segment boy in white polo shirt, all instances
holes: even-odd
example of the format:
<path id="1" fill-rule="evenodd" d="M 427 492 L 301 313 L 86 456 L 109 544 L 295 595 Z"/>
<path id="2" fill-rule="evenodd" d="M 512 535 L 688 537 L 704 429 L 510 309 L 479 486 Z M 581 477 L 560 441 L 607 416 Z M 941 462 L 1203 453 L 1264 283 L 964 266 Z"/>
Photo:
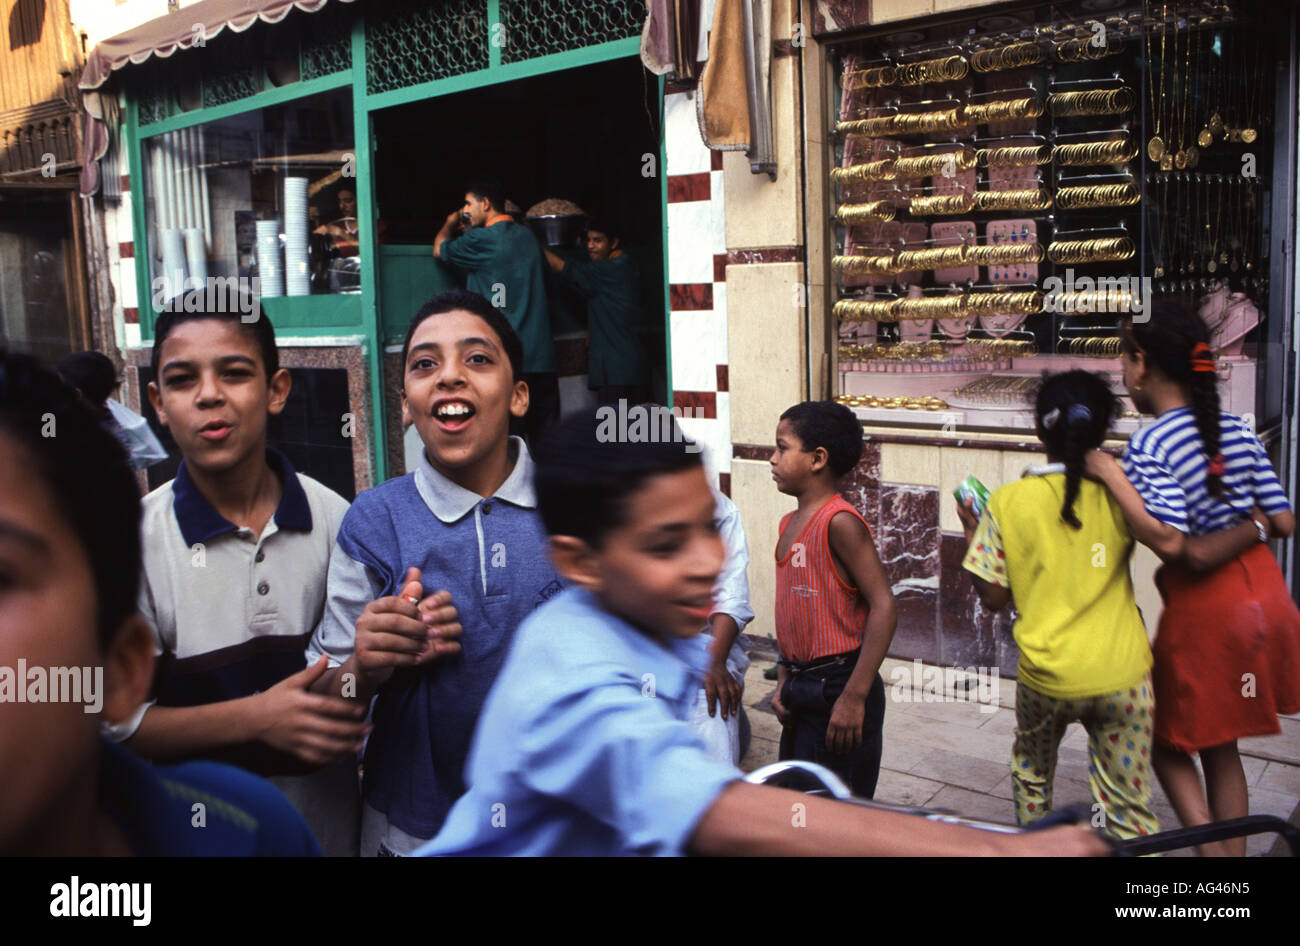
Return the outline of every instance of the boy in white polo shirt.
<path id="1" fill-rule="evenodd" d="M 279 366 L 273 328 L 265 315 L 245 324 L 238 313 L 189 312 L 178 299 L 156 324 L 149 396 L 161 422 L 168 427 L 184 457 L 175 479 L 145 496 L 142 527 L 144 569 L 139 608 L 155 632 L 159 662 L 151 702 L 111 733 L 146 758 L 163 761 L 197 758 L 219 759 L 271 777 L 305 817 L 328 855 L 356 855 L 360 826 L 357 754 L 365 737 L 364 708 L 348 700 L 307 690 L 326 668 L 325 660 L 304 669 L 303 650 L 323 612 L 329 560 L 347 501 L 315 480 L 295 472 L 286 457 L 267 447 L 267 418 L 282 411 L 290 390 L 290 375 Z"/>

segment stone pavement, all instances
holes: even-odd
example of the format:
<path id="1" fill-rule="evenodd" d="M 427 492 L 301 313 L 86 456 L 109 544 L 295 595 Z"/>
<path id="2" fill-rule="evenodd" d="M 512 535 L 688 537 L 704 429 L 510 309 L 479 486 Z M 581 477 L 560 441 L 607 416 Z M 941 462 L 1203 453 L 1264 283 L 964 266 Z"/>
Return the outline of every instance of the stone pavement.
<path id="1" fill-rule="evenodd" d="M 972 701 L 924 702 L 918 692 L 912 702 L 888 700 L 884 727 L 882 769 L 875 798 L 882 801 L 950 810 L 963 815 L 1014 824 L 1009 756 L 1015 727 L 1015 678 L 999 679 L 996 710 L 988 711 L 990 705 Z M 1244 740 L 1240 743 L 1252 814 L 1269 814 L 1292 820 L 1300 813 L 1300 717 L 1283 717 L 1282 735 Z M 743 699 L 753 736 L 740 768 L 748 772 L 777 760 L 780 726 L 769 704 L 777 683 L 765 679 L 762 672 L 773 665 L 776 655 L 772 639 L 747 636 L 751 658 Z M 1072 724 L 1061 744 L 1055 781 L 1054 805 L 1060 806 L 1080 802 L 1092 804 L 1088 784 L 1087 735 L 1080 724 Z M 1179 827 L 1177 818 L 1155 779 L 1154 809 L 1163 829 Z M 1247 839 L 1248 856 L 1267 854 L 1278 838 L 1266 835 Z M 895 667 L 912 665 L 909 661 L 886 658 L 881 672 L 888 688 Z M 1192 851 L 1177 851 L 1169 856 L 1191 856 Z"/>

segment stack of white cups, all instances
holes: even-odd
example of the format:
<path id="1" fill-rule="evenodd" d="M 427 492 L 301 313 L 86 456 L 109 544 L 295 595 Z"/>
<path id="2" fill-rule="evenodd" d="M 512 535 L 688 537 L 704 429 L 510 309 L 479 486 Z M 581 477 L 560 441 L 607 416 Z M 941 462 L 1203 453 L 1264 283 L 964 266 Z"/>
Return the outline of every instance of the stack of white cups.
<path id="1" fill-rule="evenodd" d="M 186 257 L 183 230 L 168 228 L 160 230 L 161 240 L 162 270 L 161 275 L 164 281 L 162 293 L 153 293 L 160 297 L 160 301 L 165 302 L 183 293 L 186 274 Z"/>
<path id="2" fill-rule="evenodd" d="M 278 297 L 284 295 L 284 270 L 281 253 L 280 236 L 280 219 L 274 218 L 269 220 L 259 220 L 255 222 L 257 263 L 260 280 L 260 296 L 265 297 Z"/>
<path id="3" fill-rule="evenodd" d="M 310 295 L 310 281 L 308 265 L 308 238 L 307 177 L 291 177 L 285 178 L 285 272 L 287 296 Z"/>

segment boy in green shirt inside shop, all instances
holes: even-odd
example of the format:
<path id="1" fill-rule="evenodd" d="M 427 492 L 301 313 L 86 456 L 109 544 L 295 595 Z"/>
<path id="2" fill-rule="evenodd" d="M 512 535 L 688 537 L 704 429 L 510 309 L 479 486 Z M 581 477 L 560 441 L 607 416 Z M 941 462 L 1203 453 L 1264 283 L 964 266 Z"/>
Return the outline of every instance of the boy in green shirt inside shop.
<path id="1" fill-rule="evenodd" d="M 588 387 L 596 392 L 599 404 L 613 404 L 624 398 L 633 405 L 651 400 L 649 360 L 643 343 L 637 336 L 642 322 L 637 271 L 629 256 L 620 247 L 620 238 L 616 230 L 606 221 L 591 220 L 588 224 L 586 235 L 588 260 L 566 259 L 548 250 L 544 251 L 550 268 L 587 299 L 589 340 Z"/>
<path id="2" fill-rule="evenodd" d="M 505 213 L 504 189 L 498 180 L 484 178 L 469 183 L 461 209 L 449 214 L 435 239 L 432 256 L 464 273 L 467 289 L 484 297 L 504 314 L 523 342 L 524 356 L 522 378 L 529 390 L 529 410 L 523 424 L 530 442 L 534 443 L 540 432 L 559 419 L 560 409 L 556 353 L 552 333 L 540 244 L 532 232 Z"/>

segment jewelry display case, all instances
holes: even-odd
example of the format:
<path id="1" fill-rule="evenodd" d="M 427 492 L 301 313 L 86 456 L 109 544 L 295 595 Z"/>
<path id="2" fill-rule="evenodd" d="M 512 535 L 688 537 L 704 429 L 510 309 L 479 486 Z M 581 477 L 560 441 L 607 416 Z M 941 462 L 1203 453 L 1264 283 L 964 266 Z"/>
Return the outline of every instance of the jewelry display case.
<path id="1" fill-rule="evenodd" d="M 1269 311 L 1269 235 L 1274 112 L 1288 107 L 1274 95 L 1276 39 L 1255 4 L 1210 2 L 1099 4 L 1085 0 L 940 21 L 832 45 L 829 190 L 834 204 L 828 227 L 839 397 L 869 423 L 1013 431 L 1034 427 L 1030 401 L 1042 372 L 1078 368 L 1106 372 L 1123 395 L 1118 331 L 1125 318 L 1148 316 L 1153 302 L 1174 295 L 1198 309 L 1212 332 L 1225 409 L 1240 414 L 1269 412 L 1257 396 L 1268 352 L 1259 325 Z M 1126 398 L 1116 434 L 1132 433 L 1139 419 Z"/>

